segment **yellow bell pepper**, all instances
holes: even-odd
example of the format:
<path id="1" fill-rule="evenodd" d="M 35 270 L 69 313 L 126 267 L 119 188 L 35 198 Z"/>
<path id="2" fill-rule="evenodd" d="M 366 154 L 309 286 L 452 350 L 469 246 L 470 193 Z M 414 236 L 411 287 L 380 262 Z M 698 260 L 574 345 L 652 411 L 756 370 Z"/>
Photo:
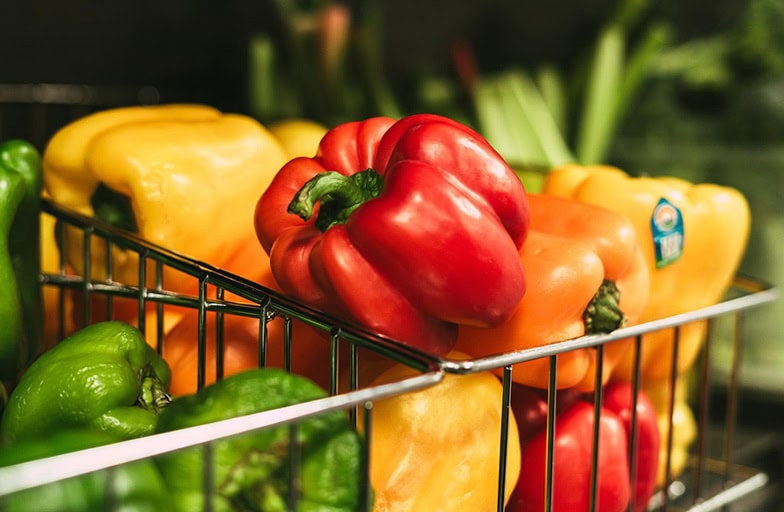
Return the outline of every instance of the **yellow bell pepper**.
<path id="1" fill-rule="evenodd" d="M 311 157 L 315 155 L 318 149 L 321 140 L 328 130 L 326 127 L 319 123 L 308 119 L 290 118 L 277 121 L 268 125 L 268 128 L 281 144 L 291 160 L 296 157 Z"/>
<path id="2" fill-rule="evenodd" d="M 670 380 L 651 381 L 645 384 L 643 388 L 656 409 L 658 427 L 661 440 L 660 446 L 659 467 L 657 474 L 657 485 L 661 487 L 666 481 L 668 438 L 670 431 L 670 422 L 672 425 L 672 437 L 670 456 L 670 478 L 674 479 L 682 473 L 688 461 L 691 446 L 696 438 L 697 426 L 694 414 L 687 400 L 688 396 L 688 372 L 676 378 L 672 420 L 670 421 Z"/>
<path id="3" fill-rule="evenodd" d="M 277 171 L 288 159 L 288 155 L 269 130 L 250 117 L 237 114 L 225 114 L 209 106 L 175 104 L 111 109 L 81 118 L 65 126 L 52 137 L 45 150 L 43 161 L 45 189 L 57 203 L 89 216 L 96 216 L 135 232 L 139 236 L 182 254 L 248 277 L 248 262 L 253 261 L 253 251 L 261 256 L 252 221 L 257 199 Z M 113 279 L 128 284 L 138 283 L 138 259 L 136 255 L 112 246 Z M 82 268 L 82 239 L 78 230 L 68 230 L 64 248 L 67 262 L 78 271 Z M 164 288 L 174 291 L 192 291 L 196 285 L 195 279 L 168 268 L 164 273 Z M 105 244 L 96 241 L 92 248 L 93 262 L 105 262 Z M 154 283 L 155 274 L 151 266 L 149 286 Z M 92 277 L 100 279 L 105 277 L 95 272 Z"/>
<path id="4" fill-rule="evenodd" d="M 502 410 L 502 384 L 491 372 L 462 375 L 445 374 L 443 381 L 433 387 L 374 402 L 370 440 L 370 478 L 375 497 L 374 512 L 415 512 L 424 511 L 477 512 L 497 510 L 497 501 Z M 521 457 L 518 431 L 514 416 L 510 414 L 505 481 L 505 504 L 509 499 L 519 475 Z M 413 370 L 401 365 L 395 365 L 382 373 L 373 381 L 373 385 L 396 381 L 413 374 Z M 452 352 L 449 357 L 462 358 L 467 356 Z"/>
<path id="5" fill-rule="evenodd" d="M 634 223 L 650 272 L 650 297 L 639 321 L 645 322 L 686 312 L 719 302 L 729 288 L 745 251 L 751 222 L 749 206 L 744 196 L 734 188 L 709 183 L 695 184 L 675 177 L 632 177 L 616 167 L 567 165 L 552 170 L 545 178 L 543 193 L 572 198 L 606 207 L 627 216 Z M 674 344 L 674 328 L 646 334 L 643 338 L 641 367 L 643 379 L 664 379 L 669 376 Z M 706 321 L 699 321 L 682 326 L 678 347 L 678 370 L 681 374 L 690 367 L 698 354 L 705 336 Z M 635 351 L 630 350 L 615 370 L 617 379 L 630 379 Z"/>

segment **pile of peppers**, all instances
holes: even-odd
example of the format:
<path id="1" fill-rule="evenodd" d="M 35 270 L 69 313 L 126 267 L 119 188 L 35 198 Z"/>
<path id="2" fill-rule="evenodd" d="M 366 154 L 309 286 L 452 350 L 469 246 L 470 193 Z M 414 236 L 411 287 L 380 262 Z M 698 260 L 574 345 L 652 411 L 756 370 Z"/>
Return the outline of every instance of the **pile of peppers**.
<path id="1" fill-rule="evenodd" d="M 0 421 L 0 467 L 168 431 L 265 411 L 325 397 L 326 391 L 307 378 L 274 368 L 258 368 L 242 371 L 193 393 L 174 397 L 169 394 L 170 368 L 166 362 L 145 340 L 140 330 L 121 321 L 105 321 L 90 325 L 65 338 L 43 354 L 25 370 L 13 391 Z M 211 467 L 205 467 L 204 447 L 195 447 L 119 466 L 110 472 L 100 471 L 0 497 L 1 510 L 71 511 L 76 510 L 112 510 L 115 504 L 128 511 L 177 510 L 255 510 L 286 512 L 294 499 L 301 510 L 354 511 L 373 497 L 364 488 L 361 439 L 344 412 L 336 411 L 298 422 L 294 432 L 287 424 L 212 443 Z M 289 488 L 292 452 L 296 454 L 299 471 L 297 492 Z M 202 485 L 206 474 L 212 475 L 213 487 Z M 296 431 L 296 443 L 290 439 Z"/>
<path id="2" fill-rule="evenodd" d="M 336 126 L 322 138 L 316 156 L 292 159 L 280 170 L 258 200 L 254 221 L 259 241 L 269 255 L 272 273 L 283 291 L 309 305 L 384 336 L 399 340 L 439 356 L 454 348 L 459 325 L 496 326 L 510 318 L 524 294 L 527 281 L 517 253 L 527 237 L 529 221 L 528 203 L 523 185 L 506 162 L 478 133 L 451 119 L 429 114 L 416 114 L 397 121 L 381 117 Z"/>
<path id="3" fill-rule="evenodd" d="M 267 129 L 254 120 L 199 104 L 110 109 L 81 119 L 54 135 L 42 156 L 22 140 L 0 144 L 0 276 L 8 291 L 0 302 L 0 376 L 6 387 L 0 389 L 0 466 L 268 410 L 325 396 L 330 350 L 328 335 L 295 320 L 285 327 L 296 341 L 286 355 L 283 324 L 269 322 L 266 368 L 258 369 L 258 319 L 228 315 L 224 319 L 223 375 L 216 375 L 216 333 L 206 332 L 207 373 L 197 382 L 197 311 L 167 306 L 162 341 L 133 327 L 139 313 L 134 302 L 118 299 L 113 318 L 91 317 L 91 323 L 41 349 L 46 316 L 37 274 L 53 252 L 62 252 L 69 270 L 81 272 L 83 239 L 77 229 L 55 242 L 50 225 L 39 223 L 41 195 L 172 250 L 245 277 L 368 332 L 394 340 L 434 357 L 462 360 L 523 350 L 681 313 L 720 301 L 739 265 L 751 225 L 747 203 L 736 189 L 669 178 L 633 178 L 615 167 L 566 165 L 548 172 L 541 193 L 529 193 L 507 163 L 478 132 L 449 118 L 420 113 L 396 120 L 380 116 L 327 128 L 309 125 L 307 138 L 291 137 L 296 124 Z M 681 327 L 677 354 L 671 329 L 645 335 L 638 355 L 630 338 L 558 355 L 554 389 L 547 391 L 552 375 L 547 357 L 512 365 L 510 390 L 502 385 L 503 370 L 447 376 L 436 387 L 375 402 L 370 432 L 357 431 L 342 411 L 315 416 L 298 424 L 214 442 L 207 460 L 202 449 L 191 449 L 120 467 L 110 475 L 125 491 L 114 496 L 131 510 L 157 509 L 164 500 L 176 510 L 287 510 L 293 501 L 303 510 L 356 510 L 370 502 L 374 511 L 495 510 L 500 499 L 508 512 L 554 510 L 641 511 L 665 480 L 664 460 L 673 474 L 681 470 L 695 429 L 682 384 L 706 335 L 704 321 Z M 60 497 L 64 510 L 78 502 L 105 507 L 108 474 L 100 472 L 0 499 L 0 508 Z M 412 369 L 360 353 L 361 386 L 381 385 L 413 374 Z M 138 285 L 137 259 L 113 246 L 112 279 Z M 289 488 L 292 434 L 296 434 L 300 492 L 294 499 Z M 166 289 L 193 294 L 196 285 L 174 272 L 163 276 Z M 676 404 L 668 404 L 671 359 L 678 360 Z M 370 438 L 369 489 L 362 476 L 363 437 Z M 641 360 L 640 387 L 633 389 L 633 362 Z M 94 243 L 94 261 L 106 261 L 105 245 Z M 549 440 L 552 444 L 552 483 L 545 471 Z M 75 299 L 72 328 L 84 315 Z M 97 267 L 89 269 L 93 278 L 106 278 Z"/>

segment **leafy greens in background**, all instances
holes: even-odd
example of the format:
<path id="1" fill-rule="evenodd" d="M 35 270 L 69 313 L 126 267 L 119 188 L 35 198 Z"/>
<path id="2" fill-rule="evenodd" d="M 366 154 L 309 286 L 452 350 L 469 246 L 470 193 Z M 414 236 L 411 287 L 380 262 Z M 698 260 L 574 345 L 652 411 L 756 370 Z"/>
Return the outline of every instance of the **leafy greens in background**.
<path id="1" fill-rule="evenodd" d="M 260 34 L 250 42 L 250 103 L 253 114 L 264 121 L 285 117 L 308 117 L 328 125 L 378 115 L 395 117 L 425 111 L 446 115 L 477 128 L 516 168 L 549 168 L 569 161 L 584 164 L 611 163 L 620 138 L 676 138 L 681 141 L 700 137 L 760 141 L 776 138 L 784 123 L 784 4 L 778 0 L 749 0 L 739 21 L 730 29 L 709 36 L 680 40 L 674 24 L 649 0 L 619 0 L 612 15 L 598 28 L 592 47 L 576 51 L 569 64 L 512 62 L 499 71 L 488 72 L 474 56 L 471 40 L 454 41 L 452 56 L 453 75 L 423 72 L 403 90 L 386 77 L 383 46 L 384 12 L 378 0 L 349 5 L 331 1 L 276 2 L 284 36 Z"/>

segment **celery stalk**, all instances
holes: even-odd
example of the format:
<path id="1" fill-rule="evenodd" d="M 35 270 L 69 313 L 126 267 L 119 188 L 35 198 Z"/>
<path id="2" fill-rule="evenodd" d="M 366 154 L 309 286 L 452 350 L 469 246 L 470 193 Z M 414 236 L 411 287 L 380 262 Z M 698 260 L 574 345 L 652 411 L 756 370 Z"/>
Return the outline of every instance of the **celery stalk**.
<path id="1" fill-rule="evenodd" d="M 478 129 L 488 142 L 506 159 L 510 160 L 518 156 L 515 152 L 517 148 L 512 139 L 506 125 L 505 116 L 496 87 L 492 79 L 481 77 L 476 82 L 472 95 L 478 124 Z"/>
<path id="2" fill-rule="evenodd" d="M 510 80 L 508 74 L 504 74 L 498 77 L 497 84 L 508 131 L 513 138 L 516 149 L 515 163 L 535 164 L 544 165 L 547 157 L 540 139 L 537 127 L 533 122 L 523 98 L 523 102 Z"/>
<path id="3" fill-rule="evenodd" d="M 541 152 L 540 161 L 531 163 L 537 163 L 551 167 L 574 161 L 574 157 L 568 148 L 563 135 L 557 125 L 541 94 L 528 74 L 519 69 L 507 73 L 507 83 L 513 96 L 525 114 L 528 124 L 537 141 L 537 145 Z"/>
<path id="4" fill-rule="evenodd" d="M 664 24 L 656 24 L 647 28 L 640 41 L 630 52 L 620 89 L 617 102 L 615 123 L 619 123 L 622 117 L 647 76 L 652 68 L 657 57 L 670 40 L 671 34 L 668 26 Z"/>
<path id="5" fill-rule="evenodd" d="M 579 162 L 585 165 L 602 163 L 606 156 L 615 128 L 615 122 L 624 64 L 625 41 L 623 32 L 618 25 L 609 25 L 601 33 L 598 39 L 589 73 L 585 98 L 576 140 L 576 154 Z"/>
<path id="6" fill-rule="evenodd" d="M 560 132 L 565 135 L 567 131 L 567 127 L 568 119 L 567 115 L 568 109 L 568 104 L 566 88 L 561 74 L 553 66 L 545 65 L 537 69 L 535 79 L 537 85 L 543 100 Z"/>

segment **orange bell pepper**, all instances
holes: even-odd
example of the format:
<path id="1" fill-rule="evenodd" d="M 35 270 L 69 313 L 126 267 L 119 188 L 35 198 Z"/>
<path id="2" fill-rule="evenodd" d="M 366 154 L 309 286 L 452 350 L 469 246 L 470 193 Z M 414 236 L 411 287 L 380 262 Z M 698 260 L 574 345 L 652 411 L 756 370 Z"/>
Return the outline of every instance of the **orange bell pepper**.
<path id="1" fill-rule="evenodd" d="M 647 267 L 638 245 L 634 228 L 628 219 L 609 210 L 572 200 L 537 194 L 529 194 L 531 225 L 528 239 L 519 253 L 524 267 L 528 270 L 528 289 L 511 319 L 495 328 L 460 327 L 456 349 L 476 357 L 511 352 L 561 341 L 593 333 L 607 332 L 637 321 L 647 301 L 649 278 Z M 576 386 L 585 392 L 595 387 L 596 351 L 592 348 L 572 351 L 558 355 L 557 386 L 561 389 Z M 543 358 L 516 364 L 513 369 L 513 380 L 521 384 L 541 388 L 547 388 L 549 376 L 549 359 Z M 625 339 L 605 346 L 602 381 L 606 383 L 613 369 L 631 345 Z"/>
<path id="2" fill-rule="evenodd" d="M 490 372 L 462 375 L 447 374 L 439 384 L 425 389 L 374 402 L 370 440 L 370 481 L 375 494 L 374 512 L 412 512 L 441 510 L 453 512 L 496 511 L 497 503 L 503 387 L 497 377 Z M 510 414 L 505 481 L 504 504 L 508 501 L 519 475 L 521 455 L 517 425 L 514 416 Z M 378 376 L 371 384 L 395 382 L 416 372 L 402 365 L 395 365 Z M 462 354 L 451 352 L 449 357 L 464 358 Z"/>
<path id="3" fill-rule="evenodd" d="M 197 310 L 188 313 L 164 338 L 163 356 L 172 369 L 172 381 L 169 392 L 175 396 L 191 394 L 198 389 L 198 349 L 197 345 L 198 327 Z M 232 315 L 224 315 L 223 322 L 222 378 L 244 371 L 261 366 L 259 342 L 259 322 L 257 318 Z M 308 377 L 324 389 L 329 387 L 329 369 L 330 345 L 328 336 L 304 323 L 292 319 L 291 332 L 291 372 Z M 275 319 L 267 323 L 267 352 L 262 366 L 284 368 L 285 354 L 283 319 Z M 216 382 L 216 346 L 215 313 L 208 313 L 207 320 L 204 385 Z"/>
<path id="4" fill-rule="evenodd" d="M 605 207 L 625 216 L 633 223 L 650 275 L 650 298 L 640 318 L 641 323 L 686 312 L 719 302 L 728 289 L 744 253 L 750 230 L 750 209 L 744 196 L 736 189 L 709 183 L 694 184 L 682 179 L 671 177 L 632 177 L 616 167 L 568 165 L 551 170 L 546 177 L 543 192 Z M 673 356 L 674 332 L 673 328 L 647 334 L 643 337 L 641 370 L 644 379 L 664 379 L 668 377 Z M 689 369 L 699 352 L 705 335 L 706 321 L 688 323 L 681 327 L 677 354 L 678 372 Z M 629 351 L 616 370 L 619 379 L 629 379 L 633 369 L 633 351 Z"/>
<path id="5" fill-rule="evenodd" d="M 175 396 L 193 393 L 198 389 L 198 310 L 191 309 L 186 311 L 180 309 L 173 327 L 164 335 L 162 355 L 172 369 L 172 380 L 169 391 Z M 330 346 L 328 334 L 297 320 L 291 320 L 291 372 L 311 378 L 323 388 L 329 387 L 329 368 Z M 260 366 L 259 354 L 259 318 L 227 314 L 223 317 L 223 377 Z M 284 325 L 282 319 L 273 319 L 267 323 L 267 351 L 264 366 L 283 368 L 285 360 Z M 209 312 L 206 321 L 208 326 L 205 333 L 205 363 L 204 385 L 216 382 L 216 346 L 215 313 Z M 251 261 L 245 261 L 243 268 L 252 269 L 251 276 L 257 283 L 269 289 L 281 292 L 272 274 L 268 258 L 265 254 Z M 255 250 L 245 252 L 249 258 L 255 255 Z M 148 335 L 148 341 L 154 342 L 154 338 Z M 154 324 L 151 317 L 147 324 Z"/>

